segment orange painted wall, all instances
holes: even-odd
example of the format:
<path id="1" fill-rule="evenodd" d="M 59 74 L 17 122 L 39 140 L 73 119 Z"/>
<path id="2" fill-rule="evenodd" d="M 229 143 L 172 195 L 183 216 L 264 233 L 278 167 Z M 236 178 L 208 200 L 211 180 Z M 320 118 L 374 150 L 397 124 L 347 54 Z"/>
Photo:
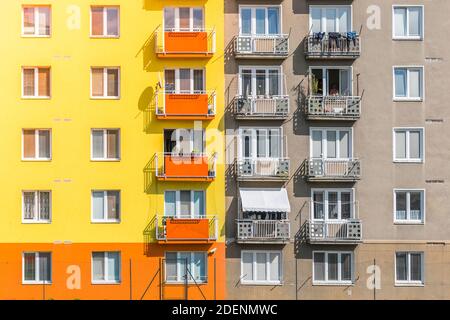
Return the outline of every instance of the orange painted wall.
<path id="1" fill-rule="evenodd" d="M 224 243 L 204 244 L 165 245 L 138 243 L 78 243 L 74 244 L 0 244 L 0 284 L 0 299 L 33 299 L 37 300 L 46 299 L 103 299 L 118 299 L 123 300 L 130 299 L 130 258 L 132 264 L 131 268 L 132 272 L 131 289 L 132 299 L 161 299 L 160 273 L 158 273 L 160 263 L 165 251 L 205 251 L 209 252 L 214 248 L 218 249 L 213 253 L 208 255 L 208 283 L 199 285 L 200 289 L 193 284 L 188 286 L 188 299 L 204 299 L 200 290 L 207 299 L 224 299 L 225 291 L 225 267 L 223 263 L 225 251 Z M 121 284 L 114 284 L 96 285 L 91 284 L 91 255 L 92 251 L 121 251 Z M 22 284 L 22 255 L 23 251 L 52 251 L 52 283 L 44 286 L 40 284 Z M 185 299 L 185 285 L 175 285 L 163 285 L 164 299 Z M 68 289 L 67 282 L 72 275 L 66 272 L 70 266 L 79 266 L 81 278 L 80 289 Z M 216 271 L 214 275 L 214 262 L 216 258 Z M 150 284 L 153 277 L 154 281 Z"/>

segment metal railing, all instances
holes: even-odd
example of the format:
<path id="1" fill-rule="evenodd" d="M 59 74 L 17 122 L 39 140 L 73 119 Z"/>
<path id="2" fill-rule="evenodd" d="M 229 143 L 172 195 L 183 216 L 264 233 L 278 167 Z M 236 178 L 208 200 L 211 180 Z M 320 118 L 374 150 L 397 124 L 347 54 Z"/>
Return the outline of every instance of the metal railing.
<path id="1" fill-rule="evenodd" d="M 361 96 L 309 96 L 307 100 L 307 106 L 306 111 L 307 115 L 312 117 L 337 118 L 341 117 L 344 118 L 359 118 L 361 111 Z"/>
<path id="2" fill-rule="evenodd" d="M 168 54 L 172 53 L 181 54 L 214 54 L 216 51 L 216 33 L 215 28 L 205 29 L 207 28 L 168 28 L 164 29 L 160 27 L 155 31 L 155 52 L 158 54 Z M 177 43 L 177 50 L 171 50 L 169 45 L 166 42 L 166 35 L 174 37 L 172 41 Z M 185 41 L 185 49 L 181 48 L 180 45 L 181 41 Z M 190 48 L 189 44 L 189 40 L 193 44 Z"/>
<path id="3" fill-rule="evenodd" d="M 237 159 L 236 164 L 237 176 L 242 179 L 249 178 L 272 178 L 289 179 L 289 174 L 290 160 L 287 158 L 280 157 L 282 158 L 251 158 Z"/>
<path id="4" fill-rule="evenodd" d="M 290 237 L 290 224 L 288 220 L 262 220 L 242 219 L 238 219 L 237 222 L 237 236 L 238 240 L 249 240 L 258 241 L 276 240 L 289 241 Z"/>
<path id="5" fill-rule="evenodd" d="M 287 95 L 265 96 L 245 96 L 239 95 L 234 98 L 235 115 L 238 117 L 254 117 L 271 119 L 278 118 L 286 118 L 289 113 L 289 98 Z"/>
<path id="6" fill-rule="evenodd" d="M 308 178 L 326 178 L 335 179 L 337 178 L 353 180 L 359 178 L 361 174 L 360 160 L 352 158 L 350 159 L 341 159 L 319 158 L 310 158 L 306 160 L 306 173 L 305 173 Z"/>
<path id="7" fill-rule="evenodd" d="M 216 91 L 211 91 L 197 90 L 193 92 L 191 91 L 180 91 L 166 90 L 162 89 L 157 91 L 155 95 L 156 111 L 156 116 L 209 116 L 211 117 L 216 115 Z M 171 103 L 166 99 L 171 99 L 178 100 L 174 103 L 178 103 L 181 105 L 175 110 L 168 110 L 166 105 Z M 203 100 L 202 97 L 204 97 L 206 106 L 199 105 L 199 99 Z M 184 104 L 185 101 L 193 103 Z M 200 111 L 204 108 L 204 112 Z M 170 109 L 174 108 L 172 105 Z"/>
<path id="8" fill-rule="evenodd" d="M 361 241 L 362 237 L 362 225 L 361 220 L 357 219 L 347 219 L 349 220 L 337 221 L 326 221 L 308 220 L 307 223 L 308 229 L 307 236 L 310 241 L 327 241 L 334 242 L 338 241 L 347 242 L 356 242 Z"/>
<path id="9" fill-rule="evenodd" d="M 154 157 L 155 169 L 155 173 L 156 177 L 165 178 L 199 178 L 212 179 L 216 177 L 216 167 L 217 153 L 213 153 L 210 155 L 203 153 L 193 153 L 189 154 L 185 153 L 165 152 L 156 153 Z"/>
<path id="10" fill-rule="evenodd" d="M 329 57 L 352 58 L 359 57 L 361 52 L 360 39 L 359 34 L 353 32 L 345 33 L 337 33 L 316 33 L 308 35 L 305 39 L 305 53 L 308 58 L 324 58 Z"/>
<path id="11" fill-rule="evenodd" d="M 160 241 L 176 241 L 201 240 L 214 241 L 218 239 L 218 218 L 215 216 L 197 216 L 199 217 L 181 216 L 176 217 L 172 216 L 157 216 L 155 224 L 156 239 Z M 204 237 L 196 237 L 195 235 L 192 237 L 187 237 L 186 234 L 190 229 L 194 232 L 193 228 L 189 228 L 189 223 L 187 223 L 184 231 L 184 235 L 177 236 L 176 234 L 172 235 L 168 235 L 167 230 L 167 220 L 173 221 L 184 222 L 194 222 L 200 220 L 208 220 L 208 235 Z"/>
<path id="12" fill-rule="evenodd" d="M 270 34 L 268 35 L 242 35 L 236 36 L 235 41 L 235 46 L 234 50 L 236 55 L 244 55 L 267 56 L 275 56 L 284 57 L 288 55 L 289 51 L 289 36 L 285 34 Z"/>

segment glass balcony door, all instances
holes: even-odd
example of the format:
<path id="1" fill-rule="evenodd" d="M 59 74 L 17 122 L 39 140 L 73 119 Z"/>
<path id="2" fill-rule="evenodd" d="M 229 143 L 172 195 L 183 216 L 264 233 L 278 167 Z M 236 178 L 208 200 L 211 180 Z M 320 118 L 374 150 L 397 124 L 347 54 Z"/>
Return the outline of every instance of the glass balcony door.
<path id="1" fill-rule="evenodd" d="M 164 215 L 167 217 L 173 217 L 189 219 L 190 218 L 205 218 L 205 198 L 204 191 L 188 190 L 177 190 L 175 191 L 165 191 L 164 196 Z"/>
<path id="2" fill-rule="evenodd" d="M 280 68 L 241 68 L 239 76 L 240 80 L 240 95 L 246 97 L 262 98 L 267 97 L 279 96 L 283 94 L 282 91 L 281 72 Z"/>
<path id="3" fill-rule="evenodd" d="M 311 129 L 311 158 L 334 159 L 341 159 L 346 160 L 352 158 L 352 131 L 349 129 Z"/>
<path id="4" fill-rule="evenodd" d="M 310 86 L 312 95 L 317 96 L 352 96 L 352 75 L 351 68 L 311 68 L 310 73 L 311 74 L 310 81 Z"/>
<path id="5" fill-rule="evenodd" d="M 190 69 L 184 68 L 182 69 L 166 69 L 164 73 L 164 87 L 166 93 L 179 94 L 200 94 L 205 92 L 205 84 L 204 69 Z"/>
<path id="6" fill-rule="evenodd" d="M 352 31 L 351 28 L 352 24 L 351 17 L 351 6 L 310 6 L 310 29 L 312 33 L 323 32 L 329 33 L 332 32 L 340 32 L 340 33 Z"/>
<path id="7" fill-rule="evenodd" d="M 242 129 L 240 133 L 240 158 L 247 159 L 279 159 L 282 155 L 282 143 L 281 128 L 273 128 L 269 129 L 265 128 L 250 128 L 246 129 Z"/>
<path id="8" fill-rule="evenodd" d="M 333 221 L 337 222 L 354 218 L 354 211 L 353 194 L 352 190 L 314 190 L 312 193 L 312 219 L 316 221 Z"/>
<path id="9" fill-rule="evenodd" d="M 191 31 L 191 32 L 204 30 L 204 16 L 203 9 L 201 8 L 180 7 L 176 8 L 172 7 L 167 7 L 169 8 L 164 8 L 164 31 L 169 32 Z"/>
<path id="10" fill-rule="evenodd" d="M 171 129 L 164 131 L 164 153 L 170 153 L 173 155 L 190 155 L 194 154 L 199 155 L 203 154 L 205 149 L 205 132 L 203 129 L 199 130 L 189 129 Z"/>
<path id="11" fill-rule="evenodd" d="M 265 7 L 261 6 L 253 7 L 243 6 L 240 10 L 240 35 L 255 35 L 259 36 L 270 35 L 276 35 L 280 34 L 281 27 L 280 20 L 280 7 Z"/>

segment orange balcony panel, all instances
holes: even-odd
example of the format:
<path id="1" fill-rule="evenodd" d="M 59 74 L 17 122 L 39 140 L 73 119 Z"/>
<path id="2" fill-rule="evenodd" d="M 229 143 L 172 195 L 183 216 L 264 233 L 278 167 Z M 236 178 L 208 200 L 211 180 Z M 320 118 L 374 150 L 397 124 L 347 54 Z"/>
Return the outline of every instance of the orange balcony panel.
<path id="1" fill-rule="evenodd" d="M 208 32 L 164 32 L 164 52 L 157 54 L 161 57 L 171 57 L 179 55 L 186 56 L 200 56 L 211 55 L 208 49 Z"/>
<path id="2" fill-rule="evenodd" d="M 176 118 L 183 119 L 200 119 L 213 118 L 214 116 L 213 114 L 209 114 L 209 106 L 208 102 L 209 98 L 208 94 L 166 94 L 164 99 L 165 103 L 165 110 L 163 115 L 158 115 L 159 120 L 160 119 L 168 118 L 172 119 Z"/>
<path id="3" fill-rule="evenodd" d="M 185 180 L 202 180 L 209 179 L 209 172 L 208 157 L 204 156 L 179 156 L 165 155 L 164 158 L 164 179 Z"/>
<path id="4" fill-rule="evenodd" d="M 196 240 L 209 240 L 209 219 L 186 219 L 178 218 L 176 219 L 166 219 L 166 240 Z"/>

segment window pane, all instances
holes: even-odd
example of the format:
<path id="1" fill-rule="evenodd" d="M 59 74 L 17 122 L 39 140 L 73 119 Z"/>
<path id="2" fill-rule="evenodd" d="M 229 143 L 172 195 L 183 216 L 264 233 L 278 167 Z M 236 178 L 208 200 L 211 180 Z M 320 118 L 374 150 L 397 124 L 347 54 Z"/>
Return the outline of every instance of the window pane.
<path id="1" fill-rule="evenodd" d="M 108 263 L 108 272 L 107 279 L 111 281 L 120 281 L 120 253 L 118 252 L 109 252 L 108 255 L 107 259 Z"/>
<path id="2" fill-rule="evenodd" d="M 23 24 L 24 30 L 24 34 L 27 35 L 34 35 L 35 33 L 35 8 L 33 7 L 27 7 L 23 9 L 23 13 L 24 17 L 23 16 L 24 22 L 24 26 Z"/>
<path id="3" fill-rule="evenodd" d="M 93 219 L 98 220 L 102 220 L 105 218 L 104 211 L 104 192 L 102 191 L 96 191 L 92 192 L 92 201 Z"/>
<path id="4" fill-rule="evenodd" d="M 23 144 L 24 144 L 23 148 L 24 158 L 33 158 L 35 157 L 36 147 L 35 134 L 35 130 L 24 130 L 23 133 Z"/>
<path id="5" fill-rule="evenodd" d="M 118 97 L 119 95 L 119 70 L 117 69 L 107 69 L 107 95 L 110 97 Z"/>
<path id="6" fill-rule="evenodd" d="M 51 254 L 49 253 L 39 253 L 39 280 L 42 281 L 51 281 Z"/>
<path id="7" fill-rule="evenodd" d="M 407 279 L 407 254 L 405 253 L 397 253 L 396 256 L 396 280 L 399 281 L 406 281 Z"/>
<path id="8" fill-rule="evenodd" d="M 322 131 L 320 131 L 316 130 L 312 132 L 312 140 L 313 148 L 312 153 L 313 151 L 312 157 L 317 158 L 321 158 L 323 154 L 322 147 Z"/>
<path id="9" fill-rule="evenodd" d="M 196 217 L 200 217 L 205 216 L 204 199 L 204 192 L 202 191 L 194 191 L 194 214 Z"/>
<path id="10" fill-rule="evenodd" d="M 268 15 L 268 33 L 271 34 L 279 34 L 279 12 L 278 8 L 269 8 L 267 9 Z"/>
<path id="11" fill-rule="evenodd" d="M 326 11 L 326 32 L 335 32 L 337 31 L 336 24 L 336 10 L 335 8 L 331 8 L 329 9 L 325 9 Z"/>
<path id="12" fill-rule="evenodd" d="M 420 192 L 410 192 L 410 219 L 415 220 L 422 220 L 422 203 L 421 205 L 422 193 Z"/>
<path id="13" fill-rule="evenodd" d="M 103 80 L 104 73 L 104 69 L 102 68 L 92 68 L 91 72 L 92 74 L 92 96 L 98 97 L 99 96 L 103 96 L 104 94 L 104 78 Z"/>
<path id="14" fill-rule="evenodd" d="M 350 254 L 341 254 L 341 280 L 344 281 L 351 281 L 352 279 L 351 274 L 352 276 L 351 267 L 352 269 L 351 256 Z"/>
<path id="15" fill-rule="evenodd" d="M 256 280 L 260 281 L 264 281 L 267 280 L 266 277 L 266 253 L 256 253 Z"/>
<path id="16" fill-rule="evenodd" d="M 164 8 L 164 26 L 165 30 L 170 30 L 175 28 L 175 9 L 173 8 Z"/>
<path id="17" fill-rule="evenodd" d="M 165 194 L 165 216 L 175 216 L 176 214 L 176 192 L 174 191 L 166 191 Z"/>
<path id="18" fill-rule="evenodd" d="M 268 280 L 274 281 L 278 281 L 282 280 L 280 278 L 280 254 L 278 253 L 270 253 L 269 255 L 270 261 L 269 259 L 270 267 L 270 279 Z"/>
<path id="19" fill-rule="evenodd" d="M 337 281 L 338 279 L 338 254 L 336 253 L 328 253 L 328 265 L 327 263 L 328 271 L 328 281 Z"/>
<path id="20" fill-rule="evenodd" d="M 91 17 L 92 22 L 92 26 L 91 27 L 92 31 L 92 35 L 97 36 L 102 36 L 104 32 L 103 31 L 103 7 L 93 7 L 92 9 L 91 7 L 91 11 L 92 19 Z"/>
<path id="21" fill-rule="evenodd" d="M 421 157 L 421 143 L 420 139 L 421 133 L 420 131 L 410 131 L 409 134 L 409 149 L 410 155 L 408 156 L 412 159 L 420 159 Z"/>
<path id="22" fill-rule="evenodd" d="M 350 144 L 349 139 L 350 141 L 350 135 L 348 131 L 341 131 L 339 132 L 340 146 L 340 152 L 339 157 L 342 158 L 350 158 L 350 147 L 349 149 Z"/>
<path id="23" fill-rule="evenodd" d="M 352 218 L 352 214 L 351 213 L 353 205 L 351 202 L 351 193 L 349 192 L 342 192 L 341 195 L 341 219 L 348 219 Z"/>
<path id="24" fill-rule="evenodd" d="M 266 12 L 264 8 L 259 8 L 255 10 L 256 14 L 256 34 L 265 34 L 265 24 Z"/>
<path id="25" fill-rule="evenodd" d="M 192 151 L 196 153 L 203 153 L 204 137 L 204 132 L 201 128 L 200 130 L 193 130 L 193 149 Z"/>
<path id="26" fill-rule="evenodd" d="M 409 36 L 421 36 L 421 26 L 422 22 L 421 13 L 422 9 L 419 7 L 410 7 L 408 12 L 409 16 L 409 21 L 408 30 Z"/>
<path id="27" fill-rule="evenodd" d="M 267 155 L 266 145 L 267 141 L 267 131 L 265 130 L 256 130 L 257 148 L 257 157 L 259 158 L 266 157 Z"/>
<path id="28" fill-rule="evenodd" d="M 38 11 L 39 21 L 39 35 L 50 35 L 50 8 L 48 7 L 40 7 Z"/>
<path id="29" fill-rule="evenodd" d="M 23 207 L 24 215 L 24 219 L 29 220 L 30 220 L 34 219 L 36 210 L 35 201 L 35 192 L 24 192 L 23 195 L 23 203 L 24 209 Z"/>
<path id="30" fill-rule="evenodd" d="M 327 158 L 336 158 L 337 156 L 337 151 L 336 146 L 337 148 L 336 141 L 336 131 L 327 131 Z"/>
<path id="31" fill-rule="evenodd" d="M 110 36 L 118 36 L 119 34 L 119 12 L 117 8 L 108 8 L 107 11 L 107 34 Z"/>
<path id="32" fill-rule="evenodd" d="M 407 208 L 406 203 L 407 193 L 405 192 L 398 192 L 398 190 L 395 194 L 396 198 L 396 219 L 401 220 L 403 220 L 407 219 L 407 215 L 406 208 Z"/>
<path id="33" fill-rule="evenodd" d="M 166 280 L 169 281 L 176 281 L 177 279 L 177 262 L 178 264 L 177 258 L 177 254 L 173 252 L 169 252 L 167 253 L 166 254 L 166 261 L 165 266 Z"/>
<path id="34" fill-rule="evenodd" d="M 204 89 L 203 70 L 195 70 L 193 71 L 194 79 L 194 92 L 199 93 L 203 92 L 204 90 Z"/>
<path id="35" fill-rule="evenodd" d="M 241 274 L 242 280 L 246 281 L 245 280 L 249 281 L 256 280 L 254 279 L 253 270 L 253 253 L 248 253 L 248 252 L 242 254 L 242 265 L 243 271 L 242 269 Z"/>
<path id="36" fill-rule="evenodd" d="M 38 134 L 39 146 L 39 157 L 42 158 L 50 158 L 50 131 L 48 130 L 39 130 Z"/>
<path id="37" fill-rule="evenodd" d="M 189 252 L 179 252 L 178 255 L 178 264 L 179 280 L 181 281 L 186 279 L 189 275 L 187 271 L 189 269 L 187 269 L 191 262 L 190 256 L 191 258 L 191 256 Z"/>
<path id="38" fill-rule="evenodd" d="M 241 10 L 241 34 L 251 34 L 251 9 L 247 8 Z"/>
<path id="39" fill-rule="evenodd" d="M 93 158 L 103 158 L 104 156 L 104 147 L 103 130 L 93 130 L 92 133 L 93 154 Z"/>
<path id="40" fill-rule="evenodd" d="M 200 252 L 195 252 L 197 253 L 193 253 L 193 259 L 191 262 L 191 269 L 190 271 L 192 275 L 196 281 L 205 281 L 206 279 L 206 267 L 205 254 Z"/>
<path id="41" fill-rule="evenodd" d="M 399 37 L 406 36 L 406 9 L 404 8 L 395 8 L 394 11 L 394 34 Z"/>
<path id="42" fill-rule="evenodd" d="M 180 191 L 180 215 L 189 217 L 191 214 L 191 191 Z"/>
<path id="43" fill-rule="evenodd" d="M 102 252 L 93 252 L 92 255 L 93 280 L 99 281 L 104 280 L 106 280 L 104 272 L 105 272 L 105 266 L 104 253 Z"/>
<path id="44" fill-rule="evenodd" d="M 184 7 L 183 8 L 179 8 L 179 19 L 180 29 L 183 30 L 189 30 L 190 26 L 190 8 Z"/>
<path id="45" fill-rule="evenodd" d="M 111 220 L 119 220 L 120 218 L 120 192 L 118 191 L 108 191 L 107 194 L 107 218 Z"/>
<path id="46" fill-rule="evenodd" d="M 280 80 L 280 75 L 278 71 L 279 70 L 269 70 L 269 76 L 268 74 L 269 80 L 269 95 L 272 96 L 281 95 L 280 88 L 280 84 L 279 86 Z"/>
<path id="47" fill-rule="evenodd" d="M 269 157 L 273 158 L 277 158 L 281 157 L 281 140 L 280 131 L 276 129 L 270 130 L 269 131 L 269 153 L 270 151 Z"/>
<path id="48" fill-rule="evenodd" d="M 338 213 L 338 193 L 336 192 L 329 192 L 328 195 L 328 218 L 331 219 L 337 219 L 339 218 Z"/>
<path id="49" fill-rule="evenodd" d="M 407 73 L 405 69 L 401 69 L 397 68 L 396 70 L 395 68 L 395 97 L 406 97 L 407 93 L 406 86 L 407 86 L 407 82 L 406 77 Z"/>
<path id="50" fill-rule="evenodd" d="M 323 31 L 322 30 L 321 24 L 322 18 L 322 9 L 320 8 L 311 8 L 310 10 L 311 24 L 312 24 L 311 28 L 311 32 L 315 33 Z"/>
<path id="51" fill-rule="evenodd" d="M 38 71 L 38 95 L 41 97 L 49 97 L 50 95 L 50 69 L 48 68 L 39 68 Z"/>
<path id="52" fill-rule="evenodd" d="M 36 268 L 35 253 L 24 253 L 24 280 L 27 281 L 32 281 L 37 280 L 36 277 Z"/>
<path id="53" fill-rule="evenodd" d="M 23 69 L 23 92 L 24 96 L 34 96 L 35 94 L 35 70 L 33 69 Z"/>
<path id="54" fill-rule="evenodd" d="M 264 70 L 256 70 L 256 95 L 261 96 L 267 95 L 266 94 L 266 71 Z"/>
<path id="55" fill-rule="evenodd" d="M 409 97 L 414 98 L 420 98 L 421 96 L 421 70 L 415 69 L 411 70 L 409 70 Z"/>
<path id="56" fill-rule="evenodd" d="M 395 158 L 398 159 L 405 159 L 406 157 L 406 132 L 402 131 L 399 131 L 395 132 Z"/>
<path id="57" fill-rule="evenodd" d="M 325 279 L 325 253 L 314 253 L 313 257 L 314 261 L 313 263 L 314 265 L 314 280 L 317 281 L 324 281 Z"/>
<path id="58" fill-rule="evenodd" d="M 166 92 L 174 92 L 175 88 L 175 70 L 165 70 L 165 77 L 164 82 L 165 80 L 164 88 Z"/>
<path id="59" fill-rule="evenodd" d="M 314 213 L 313 215 L 314 219 L 324 219 L 324 193 L 315 191 L 313 194 L 314 208 L 313 206 Z"/>
<path id="60" fill-rule="evenodd" d="M 193 9 L 193 28 L 197 30 L 201 30 L 203 27 L 203 10 L 201 9 Z"/>
<path id="61" fill-rule="evenodd" d="M 50 193 L 48 192 L 39 192 L 39 219 L 42 220 L 49 220 L 50 218 Z"/>
<path id="62" fill-rule="evenodd" d="M 119 157 L 119 131 L 117 130 L 107 130 L 107 158 L 112 159 L 118 159 Z"/>
<path id="63" fill-rule="evenodd" d="M 422 281 L 422 272 L 421 268 L 422 264 L 422 258 L 421 254 L 417 253 L 411 253 L 410 256 L 410 266 L 411 270 L 410 279 L 412 281 Z"/>
<path id="64" fill-rule="evenodd" d="M 179 70 L 180 86 L 180 91 L 183 93 L 189 93 L 191 89 L 190 82 L 190 69 L 181 69 Z"/>
<path id="65" fill-rule="evenodd" d="M 349 13 L 349 9 L 345 8 L 339 8 L 338 11 L 338 16 L 339 22 L 338 20 L 339 26 L 339 32 L 347 32 L 352 30 L 349 30 L 350 25 L 349 20 L 350 15 Z"/>

